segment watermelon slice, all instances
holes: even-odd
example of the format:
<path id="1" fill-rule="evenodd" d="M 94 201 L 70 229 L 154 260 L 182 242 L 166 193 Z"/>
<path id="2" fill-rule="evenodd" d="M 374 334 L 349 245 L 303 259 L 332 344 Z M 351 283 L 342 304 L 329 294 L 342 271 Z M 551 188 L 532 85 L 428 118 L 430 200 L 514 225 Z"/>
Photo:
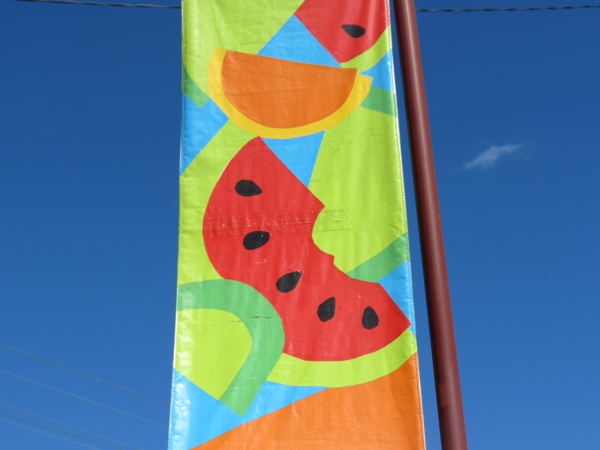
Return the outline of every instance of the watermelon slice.
<path id="1" fill-rule="evenodd" d="M 313 242 L 312 231 L 324 206 L 273 153 L 260 138 L 255 138 L 245 145 L 229 163 L 212 192 L 204 217 L 203 235 L 208 257 L 219 274 L 224 278 L 246 283 L 262 294 L 273 306 L 281 318 L 285 335 L 284 353 L 308 361 L 344 361 L 368 354 L 386 346 L 398 338 L 411 324 L 381 285 L 351 278 L 336 267 L 332 256 L 320 250 Z"/>
<path id="2" fill-rule="evenodd" d="M 296 12 L 296 16 L 333 56 L 338 62 L 343 63 L 351 60 L 373 47 L 389 24 L 387 11 L 379 7 L 375 7 L 373 2 L 365 0 L 331 0 L 327 1 L 317 0 L 306 0 Z"/>

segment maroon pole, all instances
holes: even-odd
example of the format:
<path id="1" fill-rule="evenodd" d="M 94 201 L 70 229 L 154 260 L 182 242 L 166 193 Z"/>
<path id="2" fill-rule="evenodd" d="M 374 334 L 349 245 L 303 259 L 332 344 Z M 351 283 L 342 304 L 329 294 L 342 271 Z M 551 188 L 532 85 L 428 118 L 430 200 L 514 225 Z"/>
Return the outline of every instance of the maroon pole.
<path id="1" fill-rule="evenodd" d="M 453 323 L 449 288 L 440 212 L 429 122 L 415 8 L 413 0 L 394 0 L 395 14 L 397 27 L 407 115 L 419 227 L 431 340 L 441 441 L 443 450 L 467 450 L 467 443 Z"/>

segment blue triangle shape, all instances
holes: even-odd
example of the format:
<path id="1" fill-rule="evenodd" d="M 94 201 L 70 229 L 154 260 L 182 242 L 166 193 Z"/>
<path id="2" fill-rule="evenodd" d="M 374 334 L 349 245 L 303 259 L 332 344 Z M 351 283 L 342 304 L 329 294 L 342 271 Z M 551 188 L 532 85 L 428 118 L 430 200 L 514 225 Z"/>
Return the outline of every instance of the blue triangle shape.
<path id="1" fill-rule="evenodd" d="M 183 95 L 183 123 L 181 143 L 180 170 L 180 174 L 182 174 L 209 142 L 225 124 L 228 118 L 212 100 L 210 100 L 200 108 L 197 104 L 186 95 Z"/>
<path id="2" fill-rule="evenodd" d="M 276 155 L 294 174 L 305 186 L 308 186 L 324 134 L 324 132 L 320 132 L 311 135 L 288 139 L 263 139 L 266 144 Z"/>
<path id="3" fill-rule="evenodd" d="M 259 55 L 294 61 L 298 62 L 340 67 L 339 63 L 335 59 L 310 32 L 298 18 L 292 16 L 264 47 L 260 50 Z"/>
<path id="4" fill-rule="evenodd" d="M 392 84 L 392 76 L 391 76 L 393 65 L 392 53 L 390 49 L 379 61 L 376 65 L 364 72 L 362 74 L 373 78 L 372 85 L 379 88 L 394 92 L 394 87 Z"/>
<path id="5" fill-rule="evenodd" d="M 315 394 L 326 388 L 320 387 L 287 386 L 266 381 L 261 390 L 248 411 L 244 416 L 240 416 L 210 396 L 174 368 L 173 379 L 173 405 L 171 413 L 171 437 L 169 441 L 169 449 L 192 448 L 213 439 L 222 434 L 234 428 L 285 407 L 295 402 Z"/>

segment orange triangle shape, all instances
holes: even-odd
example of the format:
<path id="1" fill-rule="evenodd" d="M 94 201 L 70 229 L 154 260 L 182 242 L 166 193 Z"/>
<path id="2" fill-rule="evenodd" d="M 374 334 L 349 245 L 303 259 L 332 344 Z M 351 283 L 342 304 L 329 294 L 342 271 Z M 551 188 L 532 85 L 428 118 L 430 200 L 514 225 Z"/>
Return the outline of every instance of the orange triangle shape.
<path id="1" fill-rule="evenodd" d="M 417 358 L 416 353 L 400 368 L 388 375 L 372 382 L 350 387 L 329 389 L 229 431 L 209 442 L 195 448 L 195 450 L 226 449 L 253 449 L 318 450 L 329 449 L 352 450 L 381 449 L 424 450 L 425 446 Z"/>

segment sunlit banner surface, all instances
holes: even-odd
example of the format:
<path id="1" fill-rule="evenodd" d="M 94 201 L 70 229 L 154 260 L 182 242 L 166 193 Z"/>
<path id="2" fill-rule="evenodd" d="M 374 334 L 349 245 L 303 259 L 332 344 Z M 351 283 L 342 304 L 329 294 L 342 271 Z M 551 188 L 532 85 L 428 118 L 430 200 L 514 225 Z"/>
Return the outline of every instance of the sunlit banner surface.
<path id="1" fill-rule="evenodd" d="M 180 224 L 177 317 L 169 447 L 173 449 L 425 449 L 418 373 L 406 217 L 393 71 L 389 6 L 386 0 L 183 0 L 183 117 L 180 192 Z"/>

